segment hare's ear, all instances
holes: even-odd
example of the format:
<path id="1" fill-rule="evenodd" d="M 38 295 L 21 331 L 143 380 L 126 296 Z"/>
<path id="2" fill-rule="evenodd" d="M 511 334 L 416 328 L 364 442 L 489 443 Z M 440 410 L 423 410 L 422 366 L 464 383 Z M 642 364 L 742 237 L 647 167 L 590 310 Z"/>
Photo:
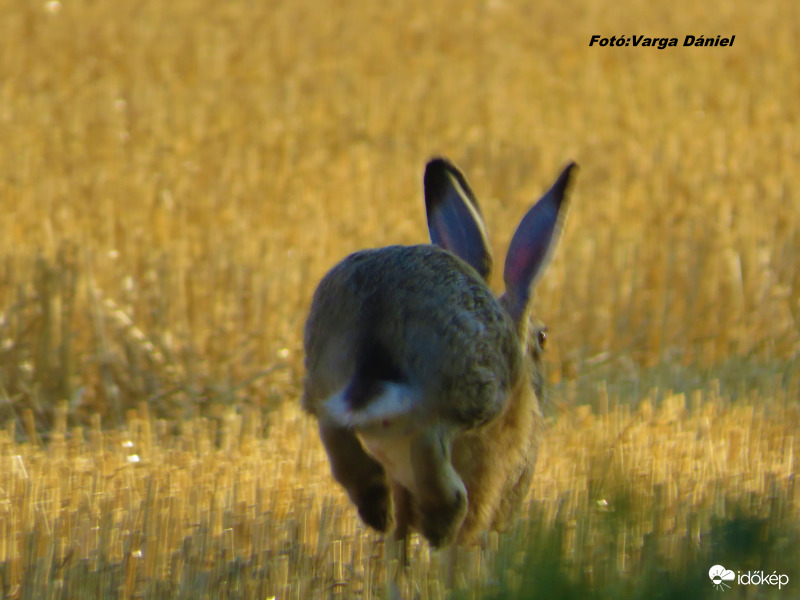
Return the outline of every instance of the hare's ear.
<path id="1" fill-rule="evenodd" d="M 544 271 L 560 234 L 566 212 L 566 194 L 572 173 L 576 170 L 577 164 L 569 163 L 553 186 L 524 216 L 512 238 L 507 254 L 504 269 L 504 280 L 506 288 L 504 299 L 505 306 L 515 323 L 520 323 L 526 313 L 535 284 Z"/>
<path id="2" fill-rule="evenodd" d="M 428 226 L 432 243 L 450 251 L 476 269 L 483 279 L 488 281 L 492 267 L 492 259 L 482 215 L 478 203 L 464 176 L 456 167 L 444 158 L 435 158 L 427 163 L 424 178 L 424 188 Z"/>

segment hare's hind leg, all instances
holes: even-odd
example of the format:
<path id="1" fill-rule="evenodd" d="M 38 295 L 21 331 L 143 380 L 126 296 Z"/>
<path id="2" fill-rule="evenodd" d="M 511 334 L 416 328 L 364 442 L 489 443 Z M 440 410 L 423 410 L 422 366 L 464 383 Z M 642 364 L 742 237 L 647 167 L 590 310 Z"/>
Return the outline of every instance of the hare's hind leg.
<path id="1" fill-rule="evenodd" d="M 319 423 L 320 436 L 329 458 L 333 476 L 346 490 L 352 502 L 357 506 L 360 517 L 369 526 L 381 532 L 387 531 L 391 524 L 391 497 L 384 470 L 380 463 L 366 453 L 356 435 L 349 429 L 332 425 Z"/>
<path id="2" fill-rule="evenodd" d="M 416 490 L 416 505 L 419 511 L 420 519 L 419 526 L 423 534 L 434 547 L 446 545 L 454 540 L 463 522 L 467 512 L 467 491 L 463 482 L 453 467 L 451 461 L 451 441 L 449 435 L 434 427 L 422 433 L 414 439 L 411 445 L 411 459 L 413 467 Z"/>

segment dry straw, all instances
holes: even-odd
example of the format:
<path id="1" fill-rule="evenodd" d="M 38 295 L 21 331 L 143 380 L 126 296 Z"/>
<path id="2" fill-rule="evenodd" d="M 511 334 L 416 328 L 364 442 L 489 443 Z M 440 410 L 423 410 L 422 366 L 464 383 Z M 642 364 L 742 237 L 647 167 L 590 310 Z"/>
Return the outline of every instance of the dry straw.
<path id="1" fill-rule="evenodd" d="M 464 168 L 496 233 L 509 231 L 568 158 L 583 165 L 562 244 L 534 299 L 534 311 L 549 324 L 548 359 L 554 409 L 531 495 L 532 519 L 507 536 L 489 536 L 482 547 L 463 549 L 460 578 L 474 596 L 528 585 L 524 537 L 559 532 L 564 563 L 599 587 L 601 566 L 631 576 L 651 551 L 678 569 L 692 557 L 717 518 L 729 518 L 735 506 L 783 536 L 777 515 L 796 520 L 800 251 L 797 41 L 800 4 L 787 0 L 756 6 L 744 0 L 679 3 L 666 12 L 655 3 L 550 3 L 422 1 L 346 6 L 325 0 L 276 3 L 126 0 L 0 1 L 0 317 L 0 593 L 7 597 L 190 596 L 281 598 L 377 596 L 409 592 L 420 598 L 443 598 L 440 557 L 415 545 L 410 576 L 390 588 L 396 568 L 379 539 L 364 530 L 331 479 L 313 429 L 295 408 L 303 370 L 299 338 L 312 290 L 324 272 L 346 254 L 361 247 L 425 241 L 420 174 L 429 155 L 446 154 Z M 737 35 L 733 48 L 589 48 L 591 35 L 657 35 Z M 496 252 L 508 245 L 502 235 L 491 240 Z"/>
<path id="2" fill-rule="evenodd" d="M 127 597 L 155 588 L 215 590 L 223 573 L 234 569 L 236 585 L 255 585 L 264 597 L 306 597 L 338 591 L 343 597 L 381 595 L 396 576 L 397 563 L 387 560 L 381 539 L 367 531 L 328 474 L 325 453 L 315 438 L 315 425 L 292 404 L 268 415 L 268 437 L 260 436 L 259 411 L 242 416 L 231 411 L 220 421 L 186 420 L 178 437 L 168 434 L 166 422 L 152 419 L 145 405 L 128 413 L 125 427 L 104 433 L 97 421 L 85 440 L 81 430 L 66 431 L 66 405 L 61 405 L 50 444 L 15 443 L 13 427 L 0 432 L 2 511 L 0 534 L 0 564 L 4 565 L 4 585 L 87 585 L 86 572 L 102 574 Z M 564 557 L 568 564 L 592 565 L 594 549 L 607 543 L 603 522 L 616 513 L 614 562 L 623 572 L 641 562 L 647 537 L 657 533 L 659 557 L 663 565 L 679 564 L 686 540 L 700 545 L 713 520 L 729 515 L 728 504 L 744 498 L 751 514 L 765 519 L 779 503 L 785 517 L 800 517 L 800 502 L 794 482 L 800 409 L 781 396 L 766 402 L 732 404 L 712 387 L 688 400 L 681 395 L 670 396 L 657 407 L 645 399 L 636 410 L 614 404 L 599 414 L 581 406 L 564 414 L 547 432 L 530 499 L 542 524 L 560 523 L 567 531 Z M 491 586 L 502 564 L 496 535 L 460 552 L 456 582 L 477 594 Z M 441 598 L 445 569 L 442 558 L 415 537 L 410 568 L 399 583 Z"/>

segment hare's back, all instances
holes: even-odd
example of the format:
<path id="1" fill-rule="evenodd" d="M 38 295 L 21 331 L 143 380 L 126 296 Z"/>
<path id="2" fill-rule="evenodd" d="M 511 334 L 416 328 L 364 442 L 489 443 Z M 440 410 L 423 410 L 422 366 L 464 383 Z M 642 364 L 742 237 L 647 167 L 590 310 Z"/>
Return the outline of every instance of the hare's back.
<path id="1" fill-rule="evenodd" d="M 308 379 L 306 393 L 324 398 L 341 390 L 358 378 L 401 383 L 419 392 L 427 411 L 435 410 L 438 416 L 472 426 L 487 421 L 499 412 L 520 364 L 519 343 L 508 315 L 475 270 L 449 252 L 435 246 L 395 246 L 358 252 L 346 258 L 324 277 L 315 294 L 305 332 Z"/>

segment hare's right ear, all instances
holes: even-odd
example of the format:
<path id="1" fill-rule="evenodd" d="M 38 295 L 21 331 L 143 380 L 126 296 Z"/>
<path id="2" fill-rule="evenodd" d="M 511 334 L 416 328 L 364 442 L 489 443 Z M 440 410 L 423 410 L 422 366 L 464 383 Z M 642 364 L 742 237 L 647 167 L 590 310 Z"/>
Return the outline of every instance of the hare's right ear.
<path id="1" fill-rule="evenodd" d="M 488 282 L 492 267 L 492 259 L 482 215 L 476 199 L 466 180 L 462 174 L 454 165 L 444 158 L 435 158 L 427 163 L 424 178 L 424 188 L 428 226 L 432 243 L 451 252 L 469 264 Z"/>
<path id="2" fill-rule="evenodd" d="M 571 175 L 577 168 L 576 163 L 569 163 L 549 191 L 524 216 L 511 240 L 507 254 L 504 269 L 505 294 L 503 298 L 505 306 L 516 325 L 521 323 L 529 305 L 532 292 L 536 282 L 543 273 L 558 239 L 566 213 L 566 197 Z"/>

